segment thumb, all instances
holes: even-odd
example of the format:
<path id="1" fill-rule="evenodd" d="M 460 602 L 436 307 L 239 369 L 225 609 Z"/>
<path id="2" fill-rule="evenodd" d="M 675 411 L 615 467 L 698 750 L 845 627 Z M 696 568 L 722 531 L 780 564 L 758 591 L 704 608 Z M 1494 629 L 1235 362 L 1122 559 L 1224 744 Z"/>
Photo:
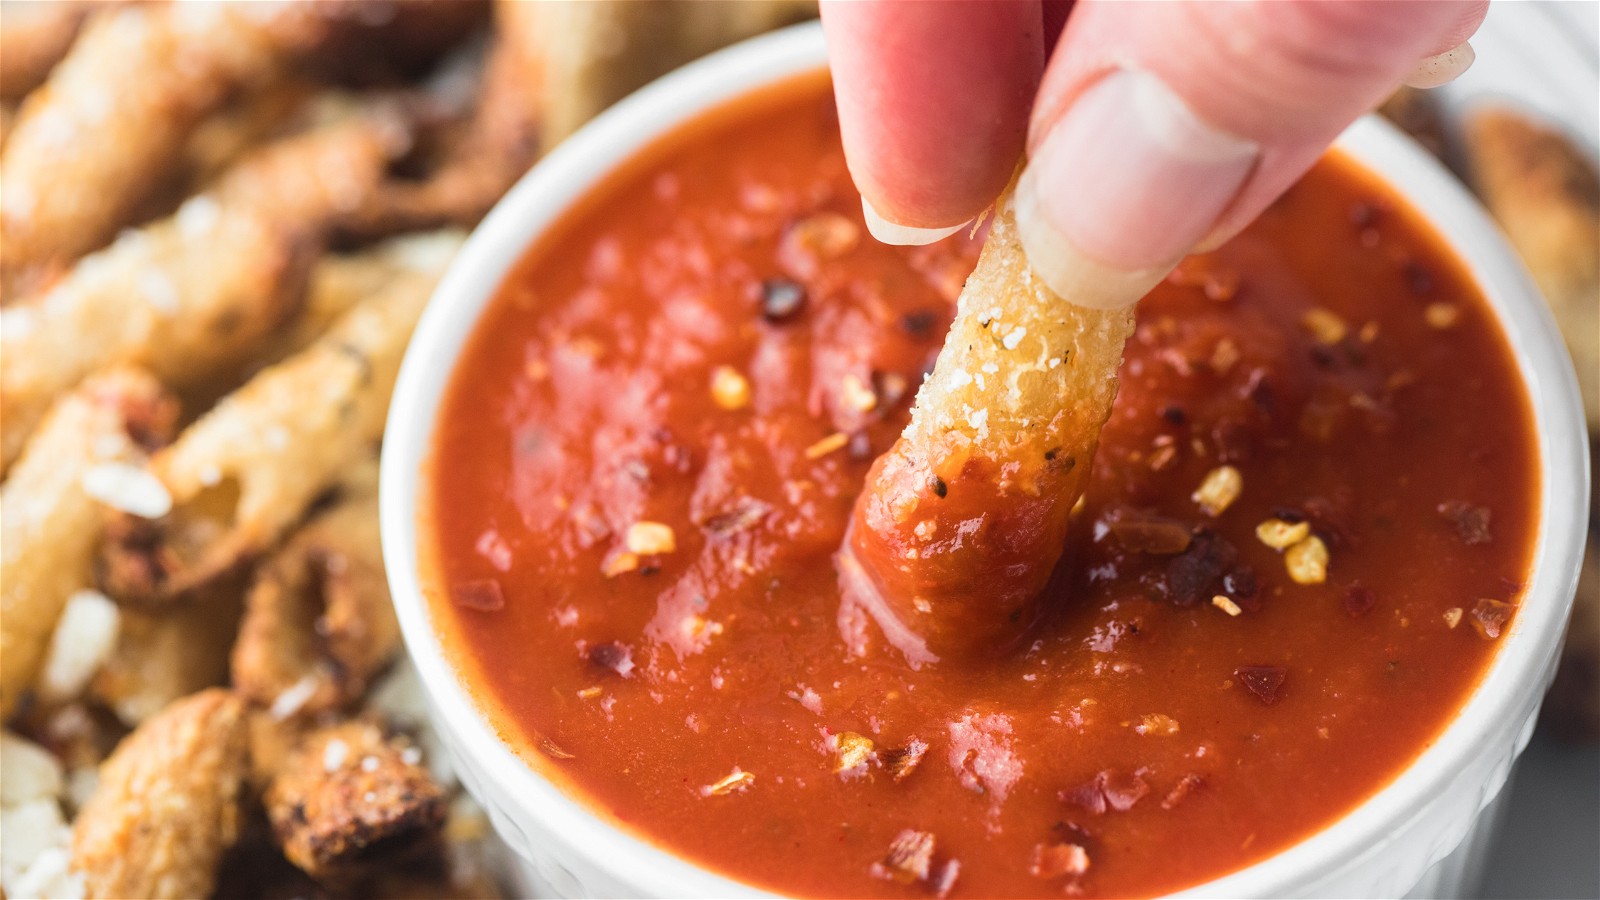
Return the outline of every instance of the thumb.
<path id="1" fill-rule="evenodd" d="M 1461 44 L 1480 23 L 1487 3 L 1446 0 L 1407 2 L 1275 2 L 1166 4 L 1153 11 L 1144 4 L 1087 1 L 1076 6 L 1044 78 L 1029 130 L 1030 158 L 1017 190 L 1017 218 L 1031 264 L 1056 292 L 1083 305 L 1116 306 L 1134 302 L 1199 242 L 1214 243 L 1242 228 L 1307 170 L 1345 127 L 1381 102 L 1426 59 Z"/>

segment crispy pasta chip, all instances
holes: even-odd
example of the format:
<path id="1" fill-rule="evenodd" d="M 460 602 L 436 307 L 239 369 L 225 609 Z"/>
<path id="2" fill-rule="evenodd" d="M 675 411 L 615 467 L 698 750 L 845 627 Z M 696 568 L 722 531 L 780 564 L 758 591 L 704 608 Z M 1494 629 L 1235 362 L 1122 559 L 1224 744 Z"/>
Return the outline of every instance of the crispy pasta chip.
<path id="1" fill-rule="evenodd" d="M 1491 108 L 1476 113 L 1466 122 L 1466 141 L 1475 187 L 1528 266 L 1557 319 L 1573 357 L 1591 431 L 1600 431 L 1600 175 L 1591 157 L 1560 132 L 1544 126 L 1513 110 Z"/>
<path id="2" fill-rule="evenodd" d="M 133 732 L 101 767 L 98 786 L 74 822 L 72 865 L 83 876 L 88 898 L 178 898 L 210 896 L 221 854 L 237 839 L 240 829 L 240 792 L 247 770 L 248 739 L 244 701 L 223 689 L 212 689 L 178 701 Z"/>
<path id="3" fill-rule="evenodd" d="M 12 460 L 50 402 L 95 368 L 124 362 L 146 367 L 180 392 L 230 371 L 293 313 L 302 298 L 306 272 L 324 226 L 378 180 L 386 162 L 402 139 L 392 121 L 380 117 L 339 124 L 267 146 L 231 172 L 214 192 L 189 199 L 172 217 L 125 235 L 112 246 L 85 259 L 38 301 L 5 308 L 0 336 L 0 463 Z"/>
<path id="4" fill-rule="evenodd" d="M 46 83 L 28 97 L 0 162 L 0 181 L 7 185 L 0 203 L 0 282 L 8 292 L 20 273 L 32 267 L 64 263 L 105 244 L 161 184 L 152 174 L 166 171 L 179 156 L 188 133 L 237 88 L 273 78 L 294 55 L 323 39 L 331 13 L 346 4 L 282 3 L 226 3 L 130 4 L 92 19 Z"/>
<path id="5" fill-rule="evenodd" d="M 0 29 L 0 100 L 18 100 L 43 83 L 52 69 L 67 52 L 84 21 L 97 5 L 86 0 L 56 0 L 56 2 L 40 2 L 8 5 L 5 11 L 5 27 Z"/>
<path id="6" fill-rule="evenodd" d="M 6 715 L 14 711 L 22 691 L 32 682 L 68 596 L 92 582 L 91 559 L 108 503 L 140 497 L 139 469 L 150 446 L 170 435 L 178 413 L 174 402 L 148 373 L 120 368 L 89 379 L 53 406 L 10 477 L 0 486 L 0 703 Z"/>
<path id="7" fill-rule="evenodd" d="M 112 525 L 100 559 L 102 586 L 120 602 L 157 608 L 224 575 L 274 544 L 349 467 L 370 455 L 380 439 L 398 367 L 411 332 L 441 271 L 409 270 L 339 319 L 321 338 L 301 352 L 261 372 L 203 416 L 151 460 L 149 470 L 169 491 L 174 501 L 169 514 L 156 517 L 123 516 Z"/>
<path id="8" fill-rule="evenodd" d="M 275 834 L 288 860 L 315 878 L 346 877 L 371 869 L 374 863 L 391 864 L 415 851 L 434 846 L 449 811 L 445 794 L 420 763 L 420 752 L 404 737 L 387 735 L 377 723 L 356 719 L 318 730 L 306 737 L 267 788 L 263 800 Z"/>
<path id="9" fill-rule="evenodd" d="M 392 660 L 399 647 L 399 632 L 384 575 L 378 531 L 377 495 L 369 491 L 344 497 L 300 529 L 259 570 L 247 596 L 247 611 L 231 656 L 234 688 L 262 706 L 270 707 L 286 696 L 300 699 L 287 714 L 316 714 L 346 707 L 364 695 L 370 679 Z"/>
<path id="10" fill-rule="evenodd" d="M 959 299 L 956 317 L 934 368 L 918 392 L 911 422 L 893 448 L 875 463 L 856 505 L 844 549 L 837 558 L 843 592 L 839 626 L 853 652 L 865 651 L 869 619 L 912 664 L 1003 651 L 1014 645 L 1041 614 L 1037 599 L 1061 553 L 1070 515 L 1088 475 L 1101 428 L 1111 412 L 1124 342 L 1133 328 L 1133 310 L 1105 311 L 1078 307 L 1059 297 L 1033 275 L 1018 236 L 1010 191 L 997 202 L 995 219 L 976 268 Z"/>

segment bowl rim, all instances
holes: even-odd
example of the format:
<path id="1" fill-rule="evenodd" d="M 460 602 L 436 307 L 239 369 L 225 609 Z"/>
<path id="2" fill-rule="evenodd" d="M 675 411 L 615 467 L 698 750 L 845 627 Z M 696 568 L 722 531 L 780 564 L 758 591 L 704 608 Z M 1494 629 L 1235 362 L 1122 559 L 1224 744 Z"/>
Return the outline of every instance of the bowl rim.
<path id="1" fill-rule="evenodd" d="M 438 408 L 464 344 L 502 279 L 531 243 L 606 175 L 679 125 L 739 97 L 827 67 L 821 27 L 813 21 L 754 38 L 700 59 L 650 84 L 594 119 L 533 167 L 475 229 L 439 283 L 407 348 L 389 410 L 380 472 L 380 515 L 384 562 L 405 644 L 418 672 L 436 722 L 515 804 L 540 820 L 550 838 L 599 871 L 618 872 L 639 889 L 666 896 L 748 896 L 766 893 L 675 855 L 613 823 L 538 773 L 502 738 L 443 650 L 418 571 L 418 516 Z M 1560 644 L 1582 554 L 1589 492 L 1586 429 L 1572 366 L 1552 316 L 1517 258 L 1476 200 L 1439 163 L 1386 123 L 1370 116 L 1354 124 L 1335 144 L 1416 209 L 1476 280 L 1505 335 L 1530 398 L 1541 464 L 1540 528 L 1524 602 L 1487 673 L 1454 719 L 1396 778 L 1320 831 L 1261 861 L 1178 893 L 1191 896 L 1283 895 L 1318 883 L 1373 846 L 1444 790 L 1460 765 L 1487 745 L 1523 744 Z"/>

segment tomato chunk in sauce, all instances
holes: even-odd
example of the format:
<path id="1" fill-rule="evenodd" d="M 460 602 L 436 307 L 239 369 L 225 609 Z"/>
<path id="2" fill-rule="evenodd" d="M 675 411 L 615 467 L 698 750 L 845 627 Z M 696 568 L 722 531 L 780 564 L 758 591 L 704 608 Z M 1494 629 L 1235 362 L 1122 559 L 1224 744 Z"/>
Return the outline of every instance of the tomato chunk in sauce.
<path id="1" fill-rule="evenodd" d="M 1152 895 L 1219 877 L 1300 841 L 1380 789 L 1424 749 L 1471 693 L 1515 615 L 1530 564 L 1539 483 L 1528 401 L 1505 342 L 1476 288 L 1415 214 L 1351 161 L 1331 154 L 1235 241 L 1188 261 L 1141 303 L 1118 398 L 1039 625 L 1026 645 L 1001 659 L 912 669 L 880 642 L 853 656 L 841 636 L 835 554 L 868 467 L 905 425 L 911 396 L 938 349 L 982 234 L 913 249 L 881 246 L 865 233 L 825 81 L 812 77 L 754 97 L 683 127 L 598 188 L 527 253 L 487 308 L 450 380 L 433 449 L 423 533 L 424 572 L 447 647 L 494 724 L 531 764 L 604 817 L 683 857 L 752 885 L 788 893 L 863 896 Z"/>

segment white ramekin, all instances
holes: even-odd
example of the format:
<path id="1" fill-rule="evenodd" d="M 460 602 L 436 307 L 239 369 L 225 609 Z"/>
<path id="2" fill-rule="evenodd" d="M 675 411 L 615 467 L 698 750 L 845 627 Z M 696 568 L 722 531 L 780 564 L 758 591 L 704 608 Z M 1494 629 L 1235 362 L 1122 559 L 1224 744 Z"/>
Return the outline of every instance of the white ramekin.
<path id="1" fill-rule="evenodd" d="M 424 683 L 438 729 L 466 786 L 488 811 L 500 836 L 527 861 L 543 888 L 567 895 L 712 897 L 760 894 L 757 890 L 698 867 L 604 821 L 530 769 L 497 736 L 442 651 L 419 580 L 417 511 L 439 401 L 462 345 L 507 271 L 536 237 L 580 196 L 650 141 L 727 100 L 826 64 L 822 32 L 813 23 L 757 38 L 698 61 L 656 82 L 609 110 L 556 149 L 523 178 L 475 231 L 436 291 L 407 352 L 390 413 L 381 466 L 382 535 L 387 571 L 407 647 Z M 1553 321 L 1514 254 L 1474 199 L 1432 159 L 1381 121 L 1369 117 L 1348 130 L 1338 145 L 1390 184 L 1421 211 L 1470 270 L 1500 320 L 1532 399 L 1542 468 L 1539 537 L 1525 603 L 1480 687 L 1434 744 L 1392 783 L 1347 815 L 1306 840 L 1258 864 L 1183 893 L 1202 897 L 1387 896 L 1457 893 L 1468 866 L 1445 858 L 1464 842 L 1505 783 L 1512 764 L 1527 741 L 1557 657 L 1578 570 L 1589 494 L 1584 420 L 1571 364 Z"/>

